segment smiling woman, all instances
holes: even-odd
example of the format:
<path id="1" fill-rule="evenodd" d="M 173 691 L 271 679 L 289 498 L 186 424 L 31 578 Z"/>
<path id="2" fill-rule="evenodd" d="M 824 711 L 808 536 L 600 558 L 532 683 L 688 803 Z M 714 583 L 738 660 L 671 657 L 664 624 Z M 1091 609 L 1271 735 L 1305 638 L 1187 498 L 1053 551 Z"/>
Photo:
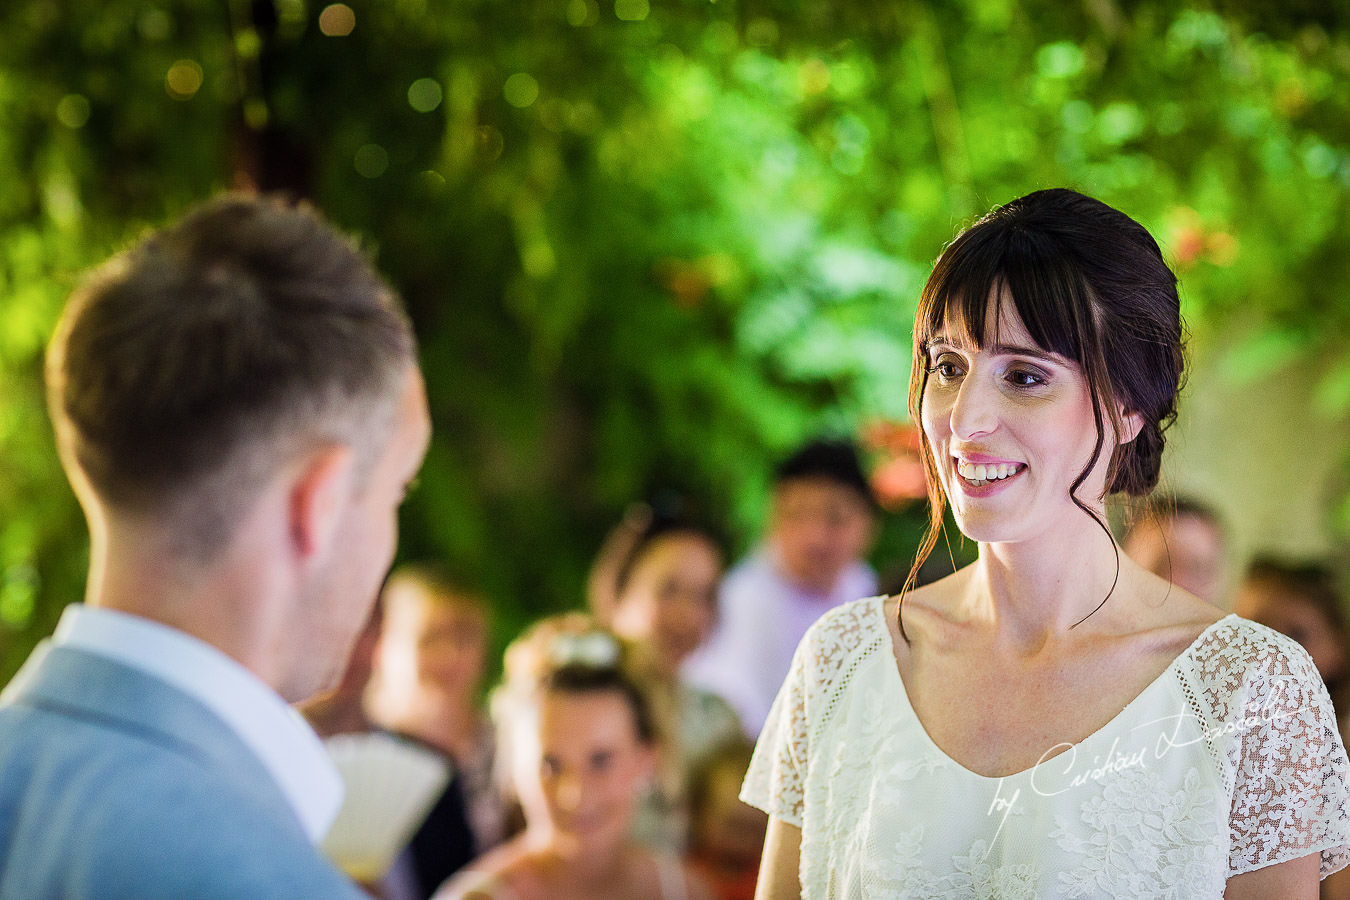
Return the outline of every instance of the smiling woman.
<path id="1" fill-rule="evenodd" d="M 1030 194 L 991 212 L 948 246 L 923 291 L 915 327 L 910 406 L 923 431 L 921 452 L 928 478 L 932 523 L 914 572 L 940 537 L 947 504 L 963 534 L 979 543 L 976 562 L 939 582 L 842 607 L 821 619 L 803 641 L 756 751 L 743 797 L 771 814 L 759 898 L 897 895 L 921 897 L 1317 897 L 1317 880 L 1350 862 L 1350 768 L 1325 689 L 1305 652 L 1279 634 L 1221 611 L 1139 567 L 1121 554 L 1104 520 L 1110 493 L 1145 494 L 1157 481 L 1165 428 L 1173 418 L 1183 366 L 1177 285 L 1150 234 L 1125 214 L 1072 190 Z"/>
<path id="2" fill-rule="evenodd" d="M 656 776 L 662 733 L 646 682 L 640 677 L 634 649 L 584 615 L 570 614 L 539 621 L 506 650 L 505 681 L 493 698 L 502 758 L 525 815 L 525 831 L 472 864 L 438 891 L 435 900 L 598 900 L 653 895 L 659 900 L 701 900 L 709 896 L 705 885 L 673 855 L 655 852 L 632 839 L 632 828 L 641 795 Z"/>

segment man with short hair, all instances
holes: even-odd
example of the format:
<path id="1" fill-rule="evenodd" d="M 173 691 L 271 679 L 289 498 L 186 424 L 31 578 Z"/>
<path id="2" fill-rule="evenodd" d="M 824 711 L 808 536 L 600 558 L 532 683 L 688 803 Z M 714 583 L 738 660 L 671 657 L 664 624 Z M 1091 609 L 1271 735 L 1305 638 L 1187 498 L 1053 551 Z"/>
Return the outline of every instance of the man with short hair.
<path id="1" fill-rule="evenodd" d="M 48 353 L 49 405 L 62 461 L 90 525 L 91 559 L 85 603 L 69 606 L 52 638 L 39 647 L 0 699 L 0 898 L 362 898 L 314 849 L 340 804 L 342 784 L 315 735 L 287 705 L 335 683 L 393 556 L 398 505 L 424 454 L 431 429 L 410 326 L 392 292 L 354 248 L 311 212 L 267 200 L 227 197 L 206 204 L 103 266 L 71 298 Z"/>
<path id="2" fill-rule="evenodd" d="M 692 683 L 723 696 L 739 715 L 747 735 L 754 739 L 762 728 L 800 640 L 818 617 L 837 605 L 876 593 L 877 575 L 864 559 L 875 534 L 877 506 L 853 445 L 849 442 L 818 440 L 806 444 L 781 463 L 775 472 L 773 497 L 765 544 L 728 571 L 719 593 L 719 621 L 710 640 L 687 661 L 684 674 Z"/>

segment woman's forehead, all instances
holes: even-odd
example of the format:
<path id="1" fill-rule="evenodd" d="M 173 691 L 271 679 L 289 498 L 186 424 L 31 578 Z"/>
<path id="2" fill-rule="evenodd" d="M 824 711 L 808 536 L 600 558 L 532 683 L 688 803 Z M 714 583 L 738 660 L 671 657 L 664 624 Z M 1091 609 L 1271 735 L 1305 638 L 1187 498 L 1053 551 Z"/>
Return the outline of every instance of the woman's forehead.
<path id="1" fill-rule="evenodd" d="M 1004 284 L 995 283 L 981 302 L 975 303 L 963 297 L 951 297 L 946 304 L 936 332 L 931 335 L 925 343 L 942 343 L 974 349 L 1001 344 L 1023 345 L 1035 347 L 1040 346 L 1031 336 L 1017 308 L 1016 302 Z"/>

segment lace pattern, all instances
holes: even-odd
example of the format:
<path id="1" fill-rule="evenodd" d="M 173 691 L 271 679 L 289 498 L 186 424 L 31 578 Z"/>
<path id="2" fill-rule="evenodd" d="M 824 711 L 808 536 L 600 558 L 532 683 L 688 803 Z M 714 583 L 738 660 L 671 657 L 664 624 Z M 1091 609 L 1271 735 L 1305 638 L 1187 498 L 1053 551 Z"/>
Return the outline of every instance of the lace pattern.
<path id="1" fill-rule="evenodd" d="M 1302 647 L 1272 631 L 1233 616 L 1214 624 L 1111 724 L 1090 739 L 1098 753 L 1121 739 L 1152 744 L 1159 722 L 1185 719 L 1186 728 L 1160 751 L 1073 791 L 1037 792 L 1033 771 L 1001 780 L 983 778 L 953 762 L 922 735 L 894 666 L 882 597 L 842 606 L 823 617 L 803 641 L 762 736 L 741 796 L 748 802 L 802 829 L 801 873 L 804 897 L 1221 897 L 1227 877 L 1319 851 L 1323 877 L 1350 862 L 1350 769 L 1325 688 Z M 1018 798 L 996 831 L 990 797 Z"/>

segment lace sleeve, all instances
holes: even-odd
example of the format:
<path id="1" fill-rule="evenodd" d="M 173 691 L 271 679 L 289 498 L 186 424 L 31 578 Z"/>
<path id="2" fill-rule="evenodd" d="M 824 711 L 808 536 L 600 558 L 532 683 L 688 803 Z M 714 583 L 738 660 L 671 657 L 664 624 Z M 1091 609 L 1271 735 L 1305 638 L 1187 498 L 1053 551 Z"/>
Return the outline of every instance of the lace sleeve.
<path id="1" fill-rule="evenodd" d="M 1274 632 L 1253 629 L 1250 660 L 1240 706 L 1230 710 L 1224 729 L 1234 733 L 1236 753 L 1230 821 L 1230 876 L 1321 851 L 1321 878 L 1350 863 L 1350 766 L 1326 689 L 1308 654 L 1296 643 Z"/>
<path id="2" fill-rule="evenodd" d="M 740 799 L 792 825 L 802 826 L 804 786 L 811 755 L 812 738 L 828 726 L 839 692 L 845 689 L 860 654 L 875 650 L 889 640 L 884 619 L 884 597 L 849 602 L 828 612 L 813 625 L 797 649 L 788 675 L 775 699 L 758 741 Z"/>
<path id="3" fill-rule="evenodd" d="M 810 676 L 804 671 L 811 654 L 805 650 L 812 637 L 810 632 L 796 651 L 788 675 L 774 700 L 759 739 L 741 793 L 744 802 L 792 825 L 802 826 L 803 788 L 807 750 L 808 726 L 804 686 Z"/>

